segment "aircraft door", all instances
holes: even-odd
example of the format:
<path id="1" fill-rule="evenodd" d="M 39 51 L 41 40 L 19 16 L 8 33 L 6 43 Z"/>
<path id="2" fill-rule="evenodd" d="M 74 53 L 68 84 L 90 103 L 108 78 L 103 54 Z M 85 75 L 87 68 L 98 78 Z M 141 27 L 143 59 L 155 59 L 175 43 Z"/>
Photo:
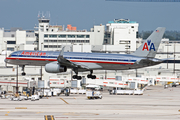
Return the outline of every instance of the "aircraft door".
<path id="1" fill-rule="evenodd" d="M 45 60 L 46 61 L 48 62 L 50 58 L 50 54 L 48 53 L 46 53 Z"/>
<path id="2" fill-rule="evenodd" d="M 18 51 L 16 55 L 16 60 L 19 60 L 19 57 L 20 53 Z"/>
<path id="3" fill-rule="evenodd" d="M 128 65 L 131 65 L 131 58 L 128 58 Z"/>
<path id="4" fill-rule="evenodd" d="M 53 53 L 54 52 L 50 52 L 48 53 L 47 51 L 46 56 L 45 62 L 46 60 L 47 62 L 50 61 L 52 61 L 53 55 L 52 57 Z"/>

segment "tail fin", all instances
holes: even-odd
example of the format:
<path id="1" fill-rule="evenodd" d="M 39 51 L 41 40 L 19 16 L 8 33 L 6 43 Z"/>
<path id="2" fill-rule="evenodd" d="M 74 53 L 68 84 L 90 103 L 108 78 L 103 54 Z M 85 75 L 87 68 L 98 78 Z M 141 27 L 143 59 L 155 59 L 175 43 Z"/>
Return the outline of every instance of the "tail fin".
<path id="1" fill-rule="evenodd" d="M 134 55 L 142 57 L 154 58 L 157 52 L 159 46 L 161 42 L 161 40 L 165 31 L 165 28 L 163 27 L 158 27 L 143 43 L 134 53 L 131 54 Z"/>

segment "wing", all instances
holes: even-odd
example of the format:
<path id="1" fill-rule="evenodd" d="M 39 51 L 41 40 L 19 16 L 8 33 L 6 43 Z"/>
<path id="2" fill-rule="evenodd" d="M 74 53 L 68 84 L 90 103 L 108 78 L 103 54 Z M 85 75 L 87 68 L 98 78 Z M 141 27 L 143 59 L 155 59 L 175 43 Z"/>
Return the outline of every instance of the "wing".
<path id="1" fill-rule="evenodd" d="M 72 62 L 63 57 L 64 49 L 64 47 L 63 47 L 58 57 L 57 58 L 58 63 L 61 65 L 65 66 L 69 68 L 78 68 L 79 71 L 88 71 L 94 69 L 98 69 L 103 68 L 101 66 L 95 63 L 86 63 L 76 62 Z"/>

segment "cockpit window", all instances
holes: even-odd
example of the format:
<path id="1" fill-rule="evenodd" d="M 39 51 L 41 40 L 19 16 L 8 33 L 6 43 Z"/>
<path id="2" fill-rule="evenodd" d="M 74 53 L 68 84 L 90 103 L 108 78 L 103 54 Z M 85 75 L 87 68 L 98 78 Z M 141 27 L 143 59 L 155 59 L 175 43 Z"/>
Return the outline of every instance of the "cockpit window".
<path id="1" fill-rule="evenodd" d="M 11 54 L 8 56 L 11 57 Z"/>

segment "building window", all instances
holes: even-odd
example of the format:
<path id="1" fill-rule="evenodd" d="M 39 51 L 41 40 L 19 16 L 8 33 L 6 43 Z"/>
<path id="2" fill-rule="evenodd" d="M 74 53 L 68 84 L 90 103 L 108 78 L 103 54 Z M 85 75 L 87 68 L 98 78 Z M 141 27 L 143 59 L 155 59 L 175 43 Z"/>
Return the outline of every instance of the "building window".
<path id="1" fill-rule="evenodd" d="M 46 34 L 43 36 L 46 38 L 49 36 Z"/>
<path id="2" fill-rule="evenodd" d="M 44 42 L 48 42 L 48 40 L 44 40 Z"/>
<path id="3" fill-rule="evenodd" d="M 48 48 L 48 45 L 44 45 L 44 48 Z"/>
<path id="4" fill-rule="evenodd" d="M 106 39 L 104 39 L 104 44 L 107 44 L 108 42 L 108 40 Z"/>
<path id="5" fill-rule="evenodd" d="M 16 41 L 7 41 L 7 44 L 16 44 Z"/>
<path id="6" fill-rule="evenodd" d="M 10 51 L 14 51 L 14 48 L 10 47 L 7 47 L 7 50 Z"/>
<path id="7" fill-rule="evenodd" d="M 39 20 L 39 23 L 49 23 L 49 20 Z"/>
<path id="8" fill-rule="evenodd" d="M 131 26 L 131 28 L 134 28 L 134 26 Z"/>
<path id="9" fill-rule="evenodd" d="M 58 45 L 58 48 L 61 48 L 61 45 Z"/>
<path id="10" fill-rule="evenodd" d="M 75 35 L 68 35 L 68 38 L 75 38 Z"/>
<path id="11" fill-rule="evenodd" d="M 57 40 L 49 40 L 49 42 L 57 42 Z"/>
<path id="12" fill-rule="evenodd" d="M 89 43 L 89 40 L 84 41 L 87 43 Z"/>
<path id="13" fill-rule="evenodd" d="M 57 35 L 49 35 L 49 38 L 57 38 Z"/>
<path id="14" fill-rule="evenodd" d="M 59 44 L 60 43 L 64 42 L 62 40 L 58 40 Z"/>
<path id="15" fill-rule="evenodd" d="M 58 35 L 59 38 L 66 38 L 66 35 Z"/>
<path id="16" fill-rule="evenodd" d="M 49 48 L 57 48 L 57 45 L 49 45 Z"/>
<path id="17" fill-rule="evenodd" d="M 68 43 L 71 43 L 71 40 L 67 40 Z"/>
<path id="18" fill-rule="evenodd" d="M 11 37 L 14 37 L 14 34 L 11 34 Z"/>
<path id="19" fill-rule="evenodd" d="M 84 35 L 77 35 L 77 38 L 84 38 Z"/>
<path id="20" fill-rule="evenodd" d="M 86 38 L 89 38 L 89 35 L 86 35 Z"/>
<path id="21" fill-rule="evenodd" d="M 71 43 L 75 43 L 75 40 L 71 40 Z"/>

